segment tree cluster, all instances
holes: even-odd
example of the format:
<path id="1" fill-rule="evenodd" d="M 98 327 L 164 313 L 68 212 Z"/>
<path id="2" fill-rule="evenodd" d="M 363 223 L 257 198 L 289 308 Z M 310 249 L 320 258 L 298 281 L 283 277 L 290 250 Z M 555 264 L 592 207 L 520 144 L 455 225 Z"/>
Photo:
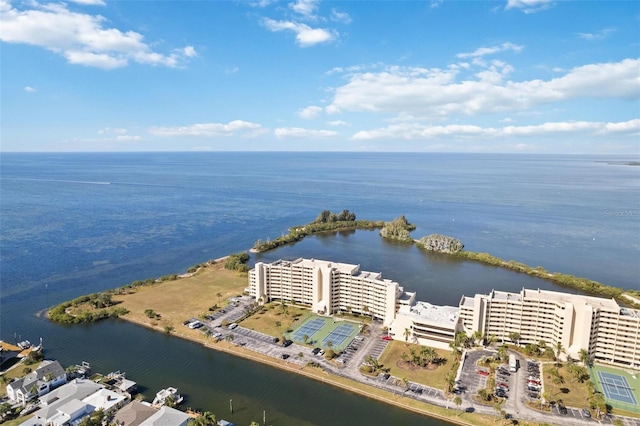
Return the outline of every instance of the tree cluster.
<path id="1" fill-rule="evenodd" d="M 241 253 L 232 254 L 226 259 L 225 264 L 225 269 L 232 270 L 240 272 L 246 272 L 250 269 L 246 263 L 249 259 L 249 255 L 244 252 L 239 252 Z"/>
<path id="2" fill-rule="evenodd" d="M 431 235 L 422 237 L 417 241 L 417 246 L 427 250 L 445 253 L 457 253 L 464 249 L 464 244 L 460 240 L 440 234 L 433 234 Z"/>
<path id="3" fill-rule="evenodd" d="M 380 231 L 380 235 L 384 238 L 397 240 L 410 243 L 414 241 L 413 240 L 410 235 L 410 232 L 414 230 L 417 227 L 415 225 L 409 223 L 404 215 L 402 215 L 390 222 L 385 222 L 384 227 Z"/>
<path id="4" fill-rule="evenodd" d="M 345 209 L 341 212 L 337 214 L 327 210 L 322 211 L 318 216 L 313 223 L 328 223 L 333 222 L 356 221 L 356 214 Z"/>
<path id="5" fill-rule="evenodd" d="M 60 323 L 69 324 L 87 323 L 94 322 L 104 319 L 118 317 L 129 312 L 124 308 L 113 308 L 114 302 L 111 301 L 111 296 L 109 292 L 103 293 L 97 293 L 81 296 L 70 301 L 64 302 L 54 307 L 48 312 L 48 316 L 52 321 Z M 82 306 L 87 304 L 98 310 L 83 309 Z M 106 302 L 108 308 L 103 308 L 99 309 L 100 306 L 105 306 Z"/>
<path id="6" fill-rule="evenodd" d="M 325 210 L 317 217 L 315 221 L 305 225 L 296 226 L 289 229 L 289 233 L 273 240 L 257 240 L 252 249 L 258 252 L 265 252 L 287 244 L 294 243 L 300 241 L 309 235 L 322 232 L 327 232 L 341 230 L 364 229 L 373 229 L 383 227 L 384 223 L 380 221 L 356 220 L 356 214 L 345 210 L 338 214 Z"/>

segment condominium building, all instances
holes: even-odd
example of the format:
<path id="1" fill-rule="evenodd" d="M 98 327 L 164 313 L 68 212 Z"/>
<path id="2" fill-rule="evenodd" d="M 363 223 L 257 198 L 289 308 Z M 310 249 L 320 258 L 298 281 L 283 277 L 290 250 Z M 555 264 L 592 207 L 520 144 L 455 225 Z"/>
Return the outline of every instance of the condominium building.
<path id="1" fill-rule="evenodd" d="M 270 263 L 258 262 L 249 272 L 249 285 L 246 291 L 258 300 L 264 301 L 273 300 L 281 300 L 308 307 L 315 312 L 323 314 L 334 314 L 340 312 L 352 312 L 370 316 L 382 320 L 386 326 L 394 319 L 397 308 L 401 305 L 412 305 L 415 300 L 415 293 L 406 293 L 397 282 L 382 278 L 381 273 L 361 271 L 359 265 L 340 263 L 314 259 L 299 258 L 293 261 L 280 260 Z"/>
<path id="2" fill-rule="evenodd" d="M 455 336 L 459 331 L 464 331 L 459 320 L 458 307 L 448 306 L 437 306 L 426 302 L 418 301 L 412 306 L 405 305 L 400 307 L 394 320 L 389 327 L 389 335 L 395 339 L 437 348 L 450 350 L 450 343 L 455 340 Z"/>
<path id="3" fill-rule="evenodd" d="M 492 291 L 489 295 L 477 294 L 473 297 L 462 296 L 459 306 L 459 316 L 465 331 L 470 335 L 477 331 L 487 336 L 492 335 L 503 341 L 510 341 L 517 337 L 517 344 L 537 344 L 542 340 L 554 348 L 559 342 L 567 355 L 577 360 L 581 349 L 585 349 L 593 360 L 640 369 L 640 311 L 621 307 L 615 300 L 543 290 L 522 289 L 519 293 Z"/>

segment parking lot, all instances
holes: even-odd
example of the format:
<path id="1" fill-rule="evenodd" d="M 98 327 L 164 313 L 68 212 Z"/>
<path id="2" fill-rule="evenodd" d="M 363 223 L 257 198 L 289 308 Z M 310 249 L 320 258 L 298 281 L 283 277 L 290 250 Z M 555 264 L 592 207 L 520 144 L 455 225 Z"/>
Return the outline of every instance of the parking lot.
<path id="1" fill-rule="evenodd" d="M 488 376 L 488 374 L 482 374 L 483 370 L 488 373 L 488 369 L 483 368 L 476 365 L 479 360 L 485 357 L 492 356 L 496 353 L 494 351 L 479 350 L 475 351 L 470 351 L 466 352 L 466 357 L 456 386 L 460 391 L 460 393 L 465 394 L 470 398 L 470 396 L 476 394 L 479 389 L 486 387 Z"/>

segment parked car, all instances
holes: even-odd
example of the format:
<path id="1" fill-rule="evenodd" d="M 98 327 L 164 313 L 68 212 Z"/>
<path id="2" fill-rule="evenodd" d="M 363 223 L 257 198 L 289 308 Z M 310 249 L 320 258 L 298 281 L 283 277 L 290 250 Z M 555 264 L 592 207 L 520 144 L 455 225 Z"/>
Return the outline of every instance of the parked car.
<path id="1" fill-rule="evenodd" d="M 289 340 L 284 340 L 283 342 L 283 346 L 286 347 L 287 347 L 293 344 L 293 341 Z"/>
<path id="2" fill-rule="evenodd" d="M 288 359 L 291 356 L 288 354 L 283 354 L 282 353 L 281 358 L 284 360 Z"/>
<path id="3" fill-rule="evenodd" d="M 313 349 L 312 352 L 313 355 L 316 355 L 322 350 L 318 347 L 317 347 Z"/>
<path id="4" fill-rule="evenodd" d="M 591 414 L 588 408 L 582 408 L 581 412 L 584 417 L 586 418 L 590 418 L 591 416 Z"/>
<path id="5" fill-rule="evenodd" d="M 232 330 L 236 328 L 237 326 L 238 328 L 238 324 L 236 323 L 231 323 L 230 325 L 229 323 L 228 329 Z"/>

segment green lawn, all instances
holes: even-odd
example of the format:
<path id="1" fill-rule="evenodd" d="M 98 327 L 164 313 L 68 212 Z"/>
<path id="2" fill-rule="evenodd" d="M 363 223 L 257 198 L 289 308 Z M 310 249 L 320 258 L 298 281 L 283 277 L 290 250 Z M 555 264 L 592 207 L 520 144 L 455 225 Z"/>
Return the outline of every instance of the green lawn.
<path id="1" fill-rule="evenodd" d="M 307 309 L 290 305 L 286 305 L 286 310 L 283 312 L 280 302 L 271 302 L 264 305 L 263 310 L 259 311 L 242 321 L 242 326 L 272 336 L 282 338 L 286 330 L 295 328 L 299 322 L 312 313 Z"/>
<path id="2" fill-rule="evenodd" d="M 575 381 L 567 370 L 566 366 L 564 365 L 558 369 L 559 375 L 563 377 L 566 383 L 561 384 L 554 384 L 550 370 L 556 366 L 553 363 L 543 364 L 543 371 L 544 389 L 552 401 L 562 400 L 564 405 L 581 408 L 589 405 L 587 400 L 589 396 L 588 384 L 586 382 L 582 383 Z"/>
<path id="3" fill-rule="evenodd" d="M 409 348 L 412 348 L 416 353 L 420 351 L 421 346 L 416 344 L 410 344 L 395 340 L 390 342 L 378 361 L 383 364 L 383 368 L 390 368 L 390 374 L 397 377 L 404 378 L 410 381 L 419 383 L 436 388 L 443 389 L 445 385 L 445 377 L 450 370 L 451 366 L 454 361 L 454 354 L 450 351 L 440 349 L 436 349 L 437 355 L 446 361 L 433 370 L 425 368 L 402 368 L 398 366 L 398 361 L 401 361 L 402 353 L 409 353 Z"/>

